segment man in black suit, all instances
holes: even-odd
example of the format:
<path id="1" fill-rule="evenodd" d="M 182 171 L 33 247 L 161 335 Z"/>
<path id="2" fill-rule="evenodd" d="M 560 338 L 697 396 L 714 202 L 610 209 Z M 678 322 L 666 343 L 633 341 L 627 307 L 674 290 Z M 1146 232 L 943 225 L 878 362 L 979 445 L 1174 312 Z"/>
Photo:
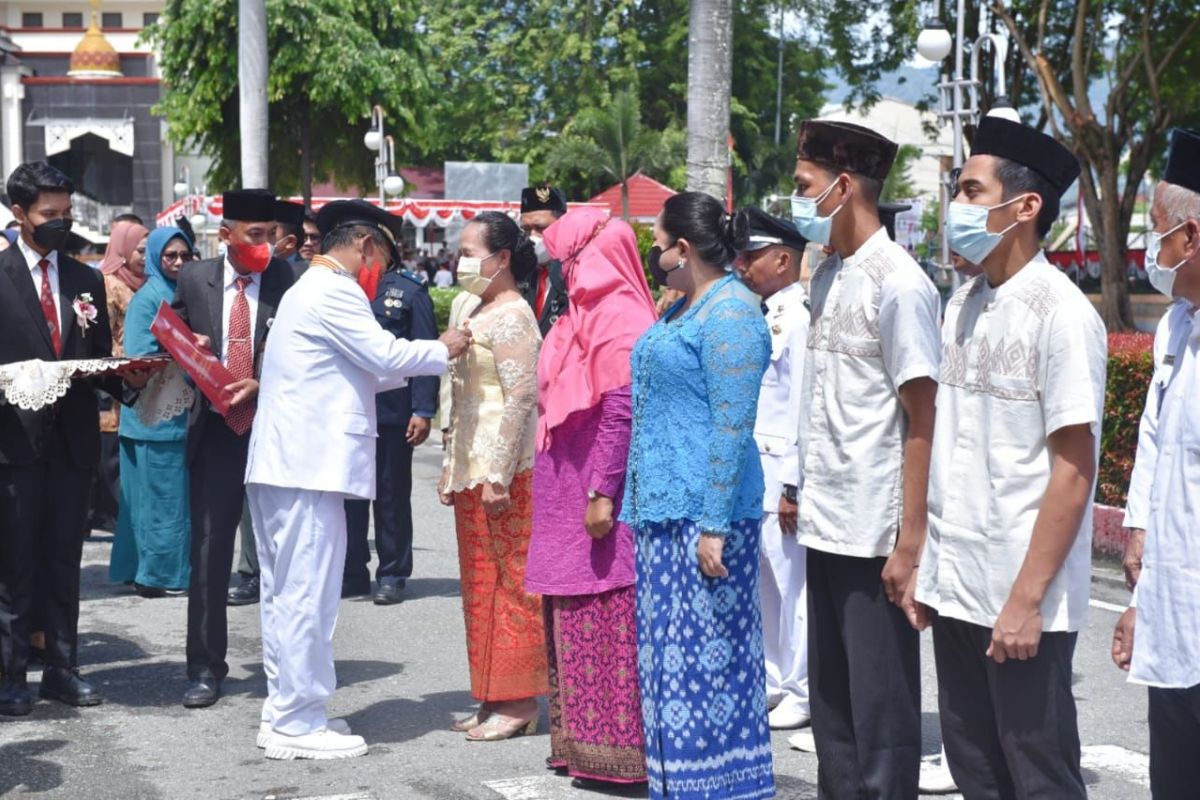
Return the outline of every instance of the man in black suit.
<path id="1" fill-rule="evenodd" d="M 0 715 L 25 715 L 33 709 L 26 679 L 33 609 L 45 631 L 45 668 L 38 694 L 78 707 L 101 704 L 101 694 L 78 674 L 77 634 L 82 543 L 90 479 L 99 459 L 99 431 L 95 389 L 100 388 L 121 400 L 121 379 L 75 380 L 60 401 L 31 412 L 6 402 L 0 405 L 0 672 Z M 43 161 L 19 165 L 6 182 L 20 234 L 15 244 L 0 255 L 0 364 L 111 357 L 111 339 L 104 284 L 98 272 L 60 252 L 71 228 L 72 183 L 67 176 Z M 95 318 L 90 321 L 79 313 L 95 309 Z"/>
<path id="2" fill-rule="evenodd" d="M 226 256 L 194 263 L 180 274 L 172 307 L 235 376 L 233 405 L 227 417 L 217 413 L 200 393 L 189 420 L 187 451 L 190 486 L 191 526 L 191 575 L 188 598 L 187 663 L 189 685 L 183 696 L 183 706 L 191 708 L 210 706 L 220 697 L 220 684 L 227 673 L 227 595 L 236 535 L 244 504 L 244 479 L 252 415 L 263 348 L 269 325 L 282 296 L 295 280 L 291 264 L 272 256 L 269 238 L 275 223 L 275 197 L 264 189 L 225 192 L 220 237 L 226 248 Z"/>
<path id="3" fill-rule="evenodd" d="M 568 297 L 560 262 L 551 258 L 542 240 L 543 232 L 568 210 L 565 197 L 560 190 L 545 184 L 540 186 L 526 188 L 522 191 L 520 224 L 522 228 L 534 243 L 538 258 L 538 270 L 530 280 L 518 284 L 518 289 L 534 310 L 543 338 L 558 318 L 567 312 Z"/>

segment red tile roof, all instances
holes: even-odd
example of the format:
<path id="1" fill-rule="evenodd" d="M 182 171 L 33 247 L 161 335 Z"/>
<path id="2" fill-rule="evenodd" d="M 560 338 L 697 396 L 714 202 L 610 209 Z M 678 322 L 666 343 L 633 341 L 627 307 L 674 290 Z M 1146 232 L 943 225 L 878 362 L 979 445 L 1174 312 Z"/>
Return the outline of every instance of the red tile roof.
<path id="1" fill-rule="evenodd" d="M 628 180 L 629 213 L 632 218 L 651 219 L 657 217 L 667 199 L 677 193 L 663 184 L 639 172 Z M 621 187 L 619 182 L 592 198 L 587 202 L 607 204 L 613 217 L 622 216 Z"/>

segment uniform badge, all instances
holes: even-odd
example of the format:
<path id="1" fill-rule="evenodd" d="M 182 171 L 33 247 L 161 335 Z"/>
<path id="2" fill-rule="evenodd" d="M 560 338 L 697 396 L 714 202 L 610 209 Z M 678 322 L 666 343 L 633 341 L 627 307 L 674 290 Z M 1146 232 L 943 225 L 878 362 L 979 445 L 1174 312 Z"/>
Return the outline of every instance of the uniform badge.
<path id="1" fill-rule="evenodd" d="M 538 202 L 544 204 L 548 203 L 551 195 L 551 191 L 550 187 L 538 187 L 535 192 Z"/>

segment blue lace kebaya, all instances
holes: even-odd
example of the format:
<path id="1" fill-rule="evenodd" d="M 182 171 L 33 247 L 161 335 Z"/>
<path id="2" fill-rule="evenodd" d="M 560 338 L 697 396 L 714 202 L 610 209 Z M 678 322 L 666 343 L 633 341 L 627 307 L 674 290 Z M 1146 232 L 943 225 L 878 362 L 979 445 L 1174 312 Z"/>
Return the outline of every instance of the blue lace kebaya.
<path id="1" fill-rule="evenodd" d="M 678 315 L 683 300 L 639 339 L 632 352 L 633 429 L 622 518 L 637 530 L 646 524 L 675 520 L 693 520 L 703 532 L 726 535 L 734 521 L 761 519 L 764 483 L 753 435 L 760 382 L 770 360 L 771 340 L 757 297 L 732 275 L 720 280 L 688 310 Z"/>

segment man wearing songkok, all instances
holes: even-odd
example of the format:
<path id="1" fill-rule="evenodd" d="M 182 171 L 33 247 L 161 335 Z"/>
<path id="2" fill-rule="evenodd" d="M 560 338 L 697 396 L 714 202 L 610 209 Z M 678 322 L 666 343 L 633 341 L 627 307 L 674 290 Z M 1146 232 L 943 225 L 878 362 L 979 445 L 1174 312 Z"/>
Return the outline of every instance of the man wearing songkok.
<path id="1" fill-rule="evenodd" d="M 1071 685 L 1073 651 L 1088 605 L 1091 550 L 1091 515 L 1105 387 L 1106 331 L 1090 301 L 1042 254 L 1041 243 L 1058 216 L 1060 198 L 1080 173 L 1076 157 L 1050 137 L 1009 119 L 984 117 L 959 180 L 959 195 L 947 211 L 950 249 L 984 271 L 952 295 L 942 329 L 943 353 L 929 491 L 929 531 L 917 578 L 918 615 L 922 624 L 935 609 L 934 638 L 943 739 L 950 770 L 964 796 L 974 798 L 1044 797 L 1085 798 L 1075 706 Z"/>
<path id="2" fill-rule="evenodd" d="M 755 430 L 765 481 L 761 555 L 762 578 L 760 584 L 770 728 L 777 729 L 800 728 L 809 722 L 807 659 L 807 601 L 805 592 L 806 552 L 796 539 L 799 488 L 802 483 L 797 439 L 802 413 L 802 383 L 809 321 L 808 298 L 800 279 L 801 264 L 807 243 L 790 221 L 774 217 L 753 206 L 740 211 L 735 220 L 738 254 L 734 267 L 744 283 L 762 298 L 772 341 L 771 360 L 761 384 Z"/>
<path id="3" fill-rule="evenodd" d="M 277 306 L 295 279 L 290 264 L 273 257 L 269 237 L 275 218 L 275 196 L 267 190 L 252 189 L 225 192 L 219 236 L 226 247 L 225 256 L 192 263 L 180 273 L 172 308 L 236 378 L 230 411 L 222 417 L 199 391 L 190 416 L 187 437 L 191 541 L 186 658 L 189 684 L 181 702 L 190 709 L 211 706 L 219 699 L 221 683 L 227 674 L 227 597 L 235 539 L 245 497 L 243 481 L 248 447 L 264 343 Z M 253 592 L 257 596 L 258 580 L 253 578 Z"/>
<path id="4" fill-rule="evenodd" d="M 272 241 L 275 256 L 294 263 L 297 254 L 304 235 L 304 228 L 305 208 L 302 204 L 281 200 L 276 200 L 275 225 L 273 229 Z"/>
<path id="5" fill-rule="evenodd" d="M 363 738 L 352 735 L 344 721 L 326 719 L 325 704 L 336 686 L 332 642 L 339 604 L 346 543 L 345 500 L 375 498 L 376 392 L 402 387 L 411 376 L 440 374 L 469 344 L 469 334 L 451 329 L 437 341 L 406 341 L 381 328 L 370 308 L 382 273 L 399 259 L 395 244 L 402 220 L 359 199 L 326 204 L 318 216 L 324 247 L 279 308 L 264 358 L 256 424 L 252 433 L 246 473 L 247 493 L 255 527 L 261 568 L 263 659 L 268 686 L 259 731 L 259 742 L 270 759 L 332 759 L 366 754 Z"/>
<path id="6" fill-rule="evenodd" d="M 533 242 L 538 259 L 538 268 L 534 277 L 527 282 L 518 284 L 518 289 L 533 309 L 543 338 L 558 318 L 568 311 L 568 295 L 560 261 L 552 259 L 543 241 L 543 232 L 567 211 L 566 198 L 560 190 L 547 184 L 538 186 L 527 187 L 522 191 L 520 225 Z"/>
<path id="7" fill-rule="evenodd" d="M 1200 471 L 1197 467 L 1197 444 L 1200 440 L 1200 327 L 1193 322 L 1200 299 L 1200 131 L 1177 129 L 1173 133 L 1163 180 L 1157 186 L 1151 211 L 1153 230 L 1147 234 L 1146 270 L 1154 287 L 1175 301 L 1159 324 L 1154 344 L 1155 372 L 1143 414 L 1126 520 L 1127 526 L 1144 529 L 1144 550 L 1131 604 L 1117 625 L 1113 645 L 1113 660 L 1130 674 L 1130 681 L 1149 686 L 1150 786 L 1154 798 L 1194 797 L 1200 785 L 1200 556 L 1196 510 L 1200 500 Z"/>
<path id="8" fill-rule="evenodd" d="M 810 285 L 812 303 L 800 437 L 801 476 L 798 543 L 808 548 L 807 571 L 810 706 L 819 764 L 818 781 L 823 798 L 908 798 L 916 796 L 921 746 L 919 640 L 906 601 L 925 530 L 927 477 L 939 356 L 937 330 L 940 301 L 933 284 L 908 253 L 889 239 L 877 207 L 883 183 L 896 156 L 896 143 L 853 123 L 804 121 L 798 141 L 793 218 L 800 235 L 834 251 L 814 271 Z"/>

